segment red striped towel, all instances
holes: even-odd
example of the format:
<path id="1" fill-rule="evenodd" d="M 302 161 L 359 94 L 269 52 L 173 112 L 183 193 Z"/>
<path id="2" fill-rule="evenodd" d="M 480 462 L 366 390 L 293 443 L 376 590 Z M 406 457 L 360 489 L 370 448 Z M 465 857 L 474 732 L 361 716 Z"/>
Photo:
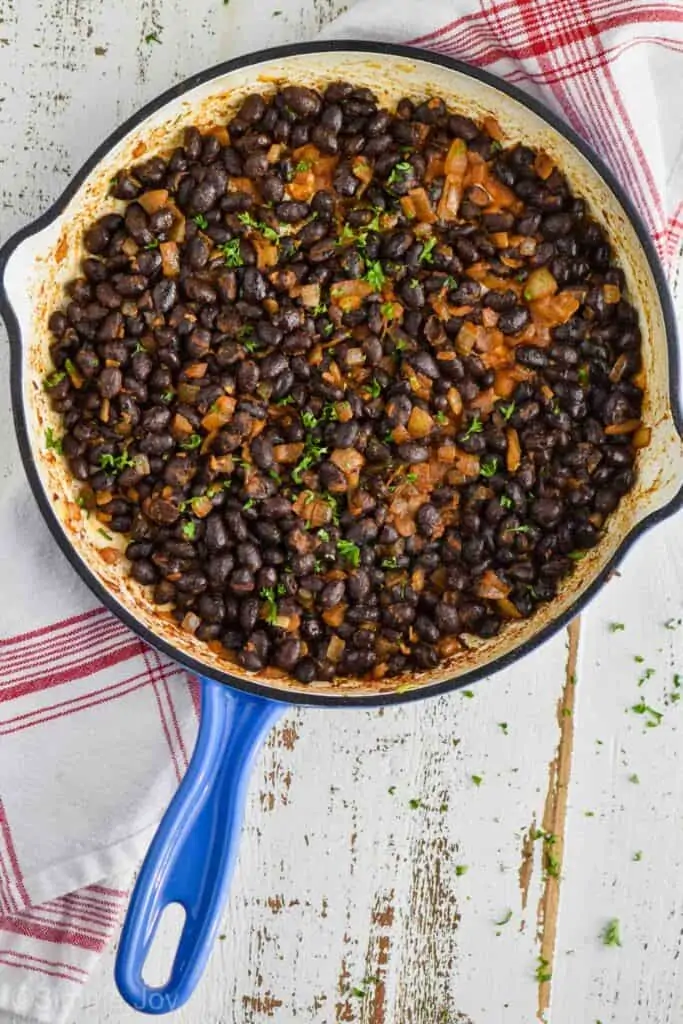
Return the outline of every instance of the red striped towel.
<path id="1" fill-rule="evenodd" d="M 66 564 L 40 522 L 17 466 L 16 474 L 0 495 L 0 561 L 6 573 L 15 564 L 11 599 L 2 613 L 6 638 L 0 646 L 0 910 L 0 1009 L 59 1024 L 111 933 L 126 898 L 125 887 L 186 764 L 197 722 L 192 689 L 181 671 L 150 650 L 100 608 L 93 609 L 92 600 Z M 683 131 L 678 104 L 683 44 L 683 9 L 678 0 L 649 3 L 638 0 L 458 0 L 416 4 L 403 0 L 362 0 L 326 32 L 326 36 L 406 41 L 443 52 L 498 73 L 546 102 L 602 154 L 633 197 L 669 270 L 679 266 L 683 239 Z M 53 624 L 54 608 L 69 616 Z"/>

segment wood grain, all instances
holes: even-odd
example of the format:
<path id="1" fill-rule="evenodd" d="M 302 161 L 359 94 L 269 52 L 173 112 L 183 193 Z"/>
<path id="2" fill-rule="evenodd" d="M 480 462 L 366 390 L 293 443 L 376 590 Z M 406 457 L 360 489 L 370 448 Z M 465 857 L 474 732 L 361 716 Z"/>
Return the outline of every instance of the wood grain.
<path id="1" fill-rule="evenodd" d="M 191 1003 L 172 1017 L 179 1024 L 337 1024 L 526 1024 L 542 1017 L 556 1024 L 678 1024 L 683 1017 L 683 981 L 679 967 L 683 922 L 680 839 L 683 775 L 680 769 L 681 714 L 672 677 L 683 670 L 682 631 L 663 626 L 681 615 L 683 576 L 679 519 L 645 538 L 583 618 L 581 632 L 555 638 L 518 665 L 479 684 L 470 696 L 459 694 L 385 711 L 293 710 L 269 739 L 253 783 L 239 863 L 221 934 L 204 980 Z M 241 51 L 311 37 L 347 5 L 336 0 L 268 0 L 259 4 L 216 0 L 34 0 L 0 0 L 0 240 L 52 202 L 96 144 L 126 116 L 175 81 Z M 113 947 L 83 994 L 69 1024 L 126 1024 L 135 1018 L 113 989 Z M 622 922 L 623 947 L 604 947 L 600 931 L 613 916 Z M 665 715 L 656 729 L 630 709 L 642 696 Z M 0 449 L 0 473 L 7 473 L 19 456 L 8 438 Z M 0 402 L 8 407 L 7 372 L 2 372 Z M 158 964 L 171 956 L 170 940 L 158 950 Z M 540 956 L 551 981 L 536 980 Z M 623 622 L 626 629 L 610 633 L 609 622 Z M 655 670 L 639 688 L 645 667 Z"/>

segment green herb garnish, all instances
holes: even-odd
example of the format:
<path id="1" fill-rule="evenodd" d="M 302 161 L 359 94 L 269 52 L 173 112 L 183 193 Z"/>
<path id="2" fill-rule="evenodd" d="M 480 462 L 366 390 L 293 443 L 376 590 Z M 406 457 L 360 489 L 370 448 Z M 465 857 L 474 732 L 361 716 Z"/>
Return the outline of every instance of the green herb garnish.
<path id="1" fill-rule="evenodd" d="M 608 922 L 603 932 L 602 937 L 603 944 L 607 946 L 617 946 L 621 947 L 620 927 L 619 920 L 615 918 Z"/>
<path id="2" fill-rule="evenodd" d="M 209 224 L 208 220 L 203 214 L 199 213 L 192 218 L 194 222 L 199 228 L 203 230 L 208 228 Z"/>
<path id="3" fill-rule="evenodd" d="M 253 498 L 249 498 L 244 502 L 242 506 L 243 510 L 249 510 L 257 504 Z"/>
<path id="4" fill-rule="evenodd" d="M 111 541 L 113 540 L 112 536 L 106 531 L 102 528 L 98 528 L 97 532 L 106 539 L 106 540 Z"/>
<path id="5" fill-rule="evenodd" d="M 167 390 L 160 393 L 160 400 L 166 402 L 170 402 L 174 397 L 174 391 L 170 390 Z"/>
<path id="6" fill-rule="evenodd" d="M 197 525 L 194 521 L 189 521 L 182 524 L 181 530 L 185 538 L 189 540 L 194 540 L 196 536 Z"/>
<path id="7" fill-rule="evenodd" d="M 236 237 L 218 247 L 224 258 L 226 266 L 230 268 L 236 268 L 244 265 L 244 261 L 241 254 L 241 239 Z"/>
<path id="8" fill-rule="evenodd" d="M 502 722 L 498 723 L 498 725 L 499 729 L 500 728 L 504 735 L 508 735 L 508 723 L 506 722 Z"/>
<path id="9" fill-rule="evenodd" d="M 484 428 L 483 424 L 478 414 L 475 414 L 468 427 L 463 437 L 463 440 L 467 440 L 474 434 L 482 432 Z"/>
<path id="10" fill-rule="evenodd" d="M 103 470 L 113 471 L 119 473 L 126 468 L 134 465 L 134 461 L 129 456 L 127 452 L 116 455 L 105 453 L 101 454 L 99 458 L 99 467 Z"/>
<path id="11" fill-rule="evenodd" d="M 237 218 L 243 226 L 249 227 L 260 232 L 267 240 L 276 241 L 280 241 L 280 236 L 278 232 L 262 221 L 255 220 L 249 212 L 238 213 Z"/>
<path id="12" fill-rule="evenodd" d="M 321 541 L 325 542 L 329 542 L 330 538 L 329 532 L 326 529 L 322 528 L 318 530 L 318 536 Z"/>
<path id="13" fill-rule="evenodd" d="M 467 873 L 468 869 L 468 865 L 456 865 L 455 870 L 456 877 L 460 877 Z"/>
<path id="14" fill-rule="evenodd" d="M 369 262 L 365 278 L 366 280 L 375 291 L 380 291 L 386 279 L 386 277 L 381 266 L 380 262 L 377 260 Z"/>
<path id="15" fill-rule="evenodd" d="M 514 504 L 513 500 L 506 495 L 502 495 L 499 499 L 500 504 L 504 509 L 510 510 L 514 508 Z"/>
<path id="16" fill-rule="evenodd" d="M 409 805 L 412 810 L 417 809 L 421 807 L 421 800 L 418 798 L 411 798 L 409 801 Z"/>
<path id="17" fill-rule="evenodd" d="M 535 973 L 536 980 L 540 983 L 549 982 L 552 977 L 552 973 L 549 969 L 549 963 L 544 957 L 538 956 L 538 964 Z"/>
<path id="18" fill-rule="evenodd" d="M 434 417 L 435 420 L 440 426 L 447 425 L 449 421 L 445 413 L 439 410 Z"/>
<path id="19" fill-rule="evenodd" d="M 651 728 L 658 726 L 663 718 L 663 714 L 641 700 L 638 704 L 632 706 L 631 710 L 635 713 L 648 716 L 647 726 Z"/>
<path id="20" fill-rule="evenodd" d="M 483 461 L 480 465 L 480 475 L 486 478 L 489 478 L 495 475 L 498 467 L 498 458 L 494 456 Z"/>
<path id="21" fill-rule="evenodd" d="M 67 375 L 64 371 L 55 371 L 44 379 L 44 387 L 46 390 L 54 387 L 66 379 Z"/>
<path id="22" fill-rule="evenodd" d="M 511 920 L 514 912 L 510 909 L 506 913 L 502 919 L 493 923 L 497 926 L 501 927 L 507 924 Z"/>
<path id="23" fill-rule="evenodd" d="M 266 602 L 265 619 L 270 624 L 274 624 L 277 618 L 278 612 L 278 607 L 275 598 L 275 592 L 273 588 L 262 588 L 260 591 L 260 597 Z"/>
<path id="24" fill-rule="evenodd" d="M 153 32 L 147 34 L 144 38 L 145 43 L 150 44 L 152 43 L 161 44 L 161 40 L 157 32 Z"/>
<path id="25" fill-rule="evenodd" d="M 412 164 L 406 161 L 402 161 L 395 164 L 386 182 L 387 186 L 390 186 L 400 181 L 413 171 Z"/>
<path id="26" fill-rule="evenodd" d="M 342 558 L 355 568 L 359 566 L 360 562 L 360 547 L 353 542 L 346 540 L 339 540 L 337 543 L 337 550 Z"/>
<path id="27" fill-rule="evenodd" d="M 312 166 L 312 162 L 307 160 L 300 160 L 294 167 L 294 172 L 305 172 L 309 170 Z"/>
<path id="28" fill-rule="evenodd" d="M 419 262 L 423 262 L 429 264 L 433 263 L 433 251 L 437 243 L 437 238 L 433 236 L 428 238 L 424 244 L 422 251 L 419 256 Z"/>
<path id="29" fill-rule="evenodd" d="M 611 622 L 609 625 L 609 632 L 614 633 L 625 630 L 625 624 L 621 622 Z"/>
<path id="30" fill-rule="evenodd" d="M 498 406 L 498 410 L 501 414 L 506 422 L 508 422 L 513 414 L 514 414 L 516 405 L 514 401 L 512 401 L 506 404 L 502 404 Z"/>
<path id="31" fill-rule="evenodd" d="M 480 787 L 483 781 L 483 777 L 478 775 L 472 775 L 471 780 L 475 786 Z"/>
<path id="32" fill-rule="evenodd" d="M 193 450 L 199 447 L 202 443 L 202 438 L 199 434 L 193 433 L 184 441 L 180 445 L 181 448 L 187 450 Z"/>
<path id="33" fill-rule="evenodd" d="M 372 381 L 368 386 L 370 393 L 372 398 L 376 398 L 380 396 L 382 387 L 378 380 L 374 377 Z"/>
<path id="34" fill-rule="evenodd" d="M 304 426 L 307 430 L 311 430 L 315 428 L 318 424 L 318 420 L 314 414 L 314 413 L 309 410 L 304 410 L 301 415 L 301 419 Z"/>
<path id="35" fill-rule="evenodd" d="M 530 525 L 524 524 L 519 526 L 509 528 L 509 532 L 516 533 L 521 533 L 526 534 L 531 532 L 532 528 Z"/>

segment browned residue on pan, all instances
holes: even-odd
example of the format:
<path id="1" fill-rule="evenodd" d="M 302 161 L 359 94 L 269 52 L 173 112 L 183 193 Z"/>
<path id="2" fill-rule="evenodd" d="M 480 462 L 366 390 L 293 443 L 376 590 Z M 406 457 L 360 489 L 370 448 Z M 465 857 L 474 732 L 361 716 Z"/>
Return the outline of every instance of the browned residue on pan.
<path id="1" fill-rule="evenodd" d="M 353 1006 L 351 1002 L 350 994 L 351 988 L 350 982 L 351 976 L 345 956 L 341 961 L 340 971 L 338 979 L 338 992 L 340 997 L 335 1005 L 335 1024 L 342 1024 L 342 1022 L 349 1022 L 355 1019 Z"/>
<path id="2" fill-rule="evenodd" d="M 542 965 L 552 965 L 555 951 L 561 883 L 567 803 L 573 743 L 573 718 L 577 661 L 580 631 L 580 620 L 576 619 L 568 628 L 569 641 L 565 682 L 557 710 L 559 733 L 559 742 L 556 756 L 549 766 L 549 781 L 542 823 L 544 835 L 552 837 L 553 870 L 549 871 L 546 857 L 546 871 L 543 892 L 539 902 L 537 918 L 540 943 L 539 958 Z M 551 980 L 539 982 L 537 1015 L 538 1021 L 545 1021 L 551 995 Z M 551 966 L 544 969 L 551 974 Z"/>

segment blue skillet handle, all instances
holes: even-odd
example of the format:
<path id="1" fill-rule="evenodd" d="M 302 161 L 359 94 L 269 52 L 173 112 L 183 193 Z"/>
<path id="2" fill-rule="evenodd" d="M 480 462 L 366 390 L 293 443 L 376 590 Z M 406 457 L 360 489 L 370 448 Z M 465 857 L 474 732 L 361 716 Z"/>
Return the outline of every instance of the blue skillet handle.
<path id="1" fill-rule="evenodd" d="M 134 890 L 120 940 L 115 971 L 116 986 L 127 1003 L 139 1011 L 158 1015 L 178 1009 L 191 995 L 200 978 L 210 954 L 227 896 L 237 853 L 250 770 L 265 735 L 285 709 L 283 704 L 231 689 L 202 676 L 201 720 L 197 742 L 188 770 L 163 819 L 147 853 Z M 143 982 L 142 973 L 162 913 L 169 904 L 178 902 L 185 909 L 186 918 L 168 982 L 154 989 Z"/>

